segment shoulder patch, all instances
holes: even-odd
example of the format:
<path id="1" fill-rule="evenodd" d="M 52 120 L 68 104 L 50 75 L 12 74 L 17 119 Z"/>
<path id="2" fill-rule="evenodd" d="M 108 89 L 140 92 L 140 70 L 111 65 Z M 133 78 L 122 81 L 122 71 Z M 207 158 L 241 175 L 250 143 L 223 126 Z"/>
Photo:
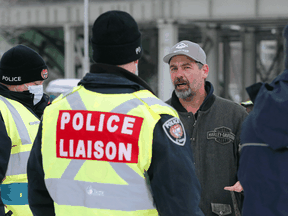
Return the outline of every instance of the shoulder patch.
<path id="1" fill-rule="evenodd" d="M 41 72 L 41 76 L 44 80 L 48 78 L 48 70 L 47 69 L 43 69 Z"/>
<path id="2" fill-rule="evenodd" d="M 176 144 L 182 146 L 184 146 L 186 141 L 186 135 L 183 124 L 182 123 L 179 118 L 173 117 L 165 122 L 162 127 L 169 139 Z"/>

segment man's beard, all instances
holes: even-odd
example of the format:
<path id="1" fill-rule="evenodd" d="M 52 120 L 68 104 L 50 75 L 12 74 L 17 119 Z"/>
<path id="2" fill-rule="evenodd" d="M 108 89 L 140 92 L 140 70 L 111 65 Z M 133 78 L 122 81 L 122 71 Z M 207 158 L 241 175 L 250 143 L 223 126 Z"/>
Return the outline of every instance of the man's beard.
<path id="1" fill-rule="evenodd" d="M 175 93 L 177 97 L 182 99 L 185 100 L 189 98 L 190 100 L 190 98 L 192 99 L 195 94 L 193 93 L 195 92 L 192 92 L 191 88 L 189 88 L 185 90 L 177 90 L 175 87 Z"/>
<path id="2" fill-rule="evenodd" d="M 190 89 L 190 84 L 188 80 L 184 80 L 183 78 L 176 78 L 176 80 L 174 82 L 175 93 L 177 96 L 177 97 L 182 99 L 185 100 L 190 99 L 188 100 L 192 99 L 195 94 L 195 92 L 192 92 L 191 87 Z M 187 85 L 188 89 L 179 89 L 177 88 L 179 83 L 185 83 L 183 84 Z"/>

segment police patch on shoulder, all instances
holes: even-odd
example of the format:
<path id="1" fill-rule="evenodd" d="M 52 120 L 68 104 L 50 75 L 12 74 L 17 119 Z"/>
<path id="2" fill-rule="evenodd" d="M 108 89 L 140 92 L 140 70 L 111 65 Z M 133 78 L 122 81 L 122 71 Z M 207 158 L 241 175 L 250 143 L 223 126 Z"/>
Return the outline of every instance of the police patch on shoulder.
<path id="1" fill-rule="evenodd" d="M 165 122 L 162 127 L 169 139 L 176 144 L 182 146 L 184 146 L 186 141 L 186 134 L 182 123 L 179 118 L 173 117 Z"/>

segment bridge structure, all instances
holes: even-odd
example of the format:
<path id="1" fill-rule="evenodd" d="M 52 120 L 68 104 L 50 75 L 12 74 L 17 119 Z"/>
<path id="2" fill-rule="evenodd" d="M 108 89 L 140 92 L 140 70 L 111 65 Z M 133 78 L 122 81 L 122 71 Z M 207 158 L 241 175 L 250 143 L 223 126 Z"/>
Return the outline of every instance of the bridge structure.
<path id="1" fill-rule="evenodd" d="M 179 41 L 185 39 L 200 43 L 207 55 L 207 61 L 210 71 L 207 79 L 213 83 L 216 94 L 231 99 L 231 84 L 236 83 L 240 90 L 239 95 L 242 100 L 248 98 L 244 88 L 258 81 L 269 81 L 282 71 L 284 67 L 283 59 L 284 57 L 282 31 L 288 23 L 288 0 L 282 0 L 218 0 L 116 0 L 112 1 L 90 0 L 88 16 L 89 27 L 91 35 L 91 27 L 98 16 L 107 10 L 121 10 L 130 13 L 138 23 L 143 35 L 144 56 L 139 63 L 139 75 L 147 78 L 149 83 L 161 99 L 166 100 L 170 97 L 173 88 L 170 78 L 168 65 L 163 62 L 163 57 L 169 52 L 169 48 Z M 82 77 L 87 71 L 81 70 L 83 63 L 83 39 L 84 5 L 82 0 L 72 0 L 68 1 L 60 0 L 33 0 L 18 0 L 10 1 L 0 0 L 0 34 L 8 40 L 28 44 L 45 57 L 51 66 L 62 72 L 65 78 Z M 266 53 L 270 58 L 263 58 L 263 41 L 269 42 L 265 46 L 274 50 L 272 53 Z"/>

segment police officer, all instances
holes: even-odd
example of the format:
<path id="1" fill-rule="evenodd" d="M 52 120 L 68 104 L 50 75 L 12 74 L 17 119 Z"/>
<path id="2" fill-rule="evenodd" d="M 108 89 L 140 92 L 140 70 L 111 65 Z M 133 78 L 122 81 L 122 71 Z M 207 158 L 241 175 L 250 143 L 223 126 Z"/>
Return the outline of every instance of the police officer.
<path id="1" fill-rule="evenodd" d="M 288 93 L 288 26 L 284 28 L 285 46 L 285 70 L 280 74 L 270 83 L 256 83 L 246 88 L 248 94 L 254 104 L 253 110 L 245 120 L 242 125 L 241 141 L 243 143 L 240 148 L 241 154 L 239 164 L 238 176 L 244 191 L 243 216 L 258 215 L 280 216 L 288 215 L 288 174 L 287 170 L 288 158 L 288 144 L 287 140 L 288 128 L 287 119 Z"/>
<path id="2" fill-rule="evenodd" d="M 150 87 L 140 78 L 136 76 L 138 60 L 142 55 L 141 35 L 136 22 L 128 13 L 120 11 L 108 11 L 97 18 L 93 26 L 92 33 L 93 60 L 97 63 L 91 66 L 90 71 L 73 90 L 54 100 L 52 104 L 44 112 L 43 119 L 32 149 L 28 163 L 29 204 L 34 215 L 48 216 L 57 215 L 134 215 L 204 215 L 198 207 L 200 196 L 200 185 L 196 177 L 192 157 L 192 153 L 188 143 L 188 138 L 175 110 L 156 97 Z"/>
<path id="3" fill-rule="evenodd" d="M 1 186 L 0 215 L 4 215 L 4 203 L 8 210 L 12 211 L 14 215 L 32 215 L 28 205 L 28 189 L 26 169 L 28 157 L 34 140 L 36 136 L 42 114 L 49 101 L 49 97 L 43 93 L 43 81 L 48 78 L 47 66 L 41 56 L 32 49 L 23 45 L 17 45 L 3 54 L 0 63 L 0 144 L 0 176 L 2 184 Z"/>

